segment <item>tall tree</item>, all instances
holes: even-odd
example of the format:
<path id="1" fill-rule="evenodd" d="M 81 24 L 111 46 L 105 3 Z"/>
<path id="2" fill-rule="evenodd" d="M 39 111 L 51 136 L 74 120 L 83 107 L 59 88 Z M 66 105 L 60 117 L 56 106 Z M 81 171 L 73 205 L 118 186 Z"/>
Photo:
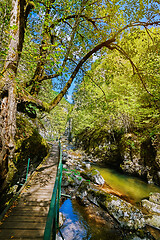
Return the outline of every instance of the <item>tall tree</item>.
<path id="1" fill-rule="evenodd" d="M 1 145 L 0 164 L 0 170 L 1 182 L 3 183 L 6 178 L 8 170 L 8 162 L 12 161 L 15 145 L 16 116 L 17 110 L 24 111 L 29 103 L 42 110 L 49 111 L 55 107 L 61 100 L 66 93 L 82 66 L 88 67 L 88 63 L 93 61 L 93 55 L 103 48 L 116 49 L 125 55 L 125 52 L 120 49 L 117 44 L 121 39 L 122 34 L 138 26 L 145 27 L 156 25 L 160 23 L 157 16 L 158 15 L 159 3 L 156 1 L 151 1 L 141 0 L 137 1 L 101 0 L 96 1 L 90 0 L 69 1 L 51 0 L 32 1 L 26 0 L 12 0 L 12 6 L 9 30 L 10 32 L 8 50 L 1 75 L 0 84 L 1 107 L 0 118 Z M 60 80 L 62 89 L 58 95 L 49 103 L 45 103 L 39 99 L 39 93 L 42 82 L 48 79 L 56 79 Z M 23 79 L 22 71 L 27 73 Z M 136 67 L 133 68 L 138 71 Z M 30 77 L 28 80 L 27 75 Z"/>
<path id="2" fill-rule="evenodd" d="M 74 128 L 73 128 L 75 136 L 76 135 L 82 132 L 88 127 L 93 130 L 103 128 L 107 129 L 111 132 L 117 130 L 127 132 L 137 129 L 139 131 L 147 129 L 147 133 L 151 133 L 153 135 L 159 134 L 160 100 L 159 94 L 160 90 L 159 65 L 159 39 L 159 29 L 149 28 L 149 36 L 146 30 L 137 29 L 133 34 L 129 33 L 120 40 L 126 55 L 122 55 L 121 52 L 110 51 L 107 55 L 98 59 L 93 63 L 90 71 L 84 72 L 84 77 L 75 94 L 75 106 L 72 115 Z M 140 74 L 135 72 L 133 67 L 130 62 L 137 66 Z"/>

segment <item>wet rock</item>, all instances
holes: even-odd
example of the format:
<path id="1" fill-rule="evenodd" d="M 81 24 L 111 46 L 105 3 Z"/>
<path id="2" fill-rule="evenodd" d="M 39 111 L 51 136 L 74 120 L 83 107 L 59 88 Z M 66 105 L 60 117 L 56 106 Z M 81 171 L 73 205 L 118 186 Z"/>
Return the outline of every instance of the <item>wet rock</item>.
<path id="1" fill-rule="evenodd" d="M 83 162 L 83 166 L 82 164 L 83 168 L 84 168 L 88 170 L 92 169 L 91 168 L 91 165 L 89 161 L 85 162 Z"/>
<path id="2" fill-rule="evenodd" d="M 146 199 L 142 200 L 142 206 L 145 211 L 147 211 L 148 214 L 145 217 L 146 222 L 147 224 L 156 228 L 160 230 L 160 193 L 152 193 L 151 195 L 150 193 L 149 200 Z"/>
<path id="3" fill-rule="evenodd" d="M 90 180 L 96 184 L 101 185 L 102 185 L 106 182 L 105 181 L 101 175 L 100 174 L 98 170 L 92 169 L 94 170 L 83 172 L 81 174 L 84 178 Z"/>
<path id="4" fill-rule="evenodd" d="M 149 224 L 147 225 L 152 226 L 160 230 L 160 215 L 153 215 L 151 216 L 146 216 L 145 218 L 146 224 Z"/>
<path id="5" fill-rule="evenodd" d="M 84 180 L 83 180 L 77 190 L 76 194 L 76 198 L 81 205 L 88 205 L 87 194 L 88 196 L 88 191 L 90 188 L 89 182 L 87 182 Z"/>
<path id="6" fill-rule="evenodd" d="M 59 214 L 59 227 L 62 227 L 64 223 L 65 217 L 64 216 L 60 211 Z"/>
<path id="7" fill-rule="evenodd" d="M 62 180 L 62 187 L 67 187 L 71 185 L 74 185 L 74 180 L 67 174 L 69 173 L 63 173 Z"/>
<path id="8" fill-rule="evenodd" d="M 153 202 L 160 205 L 160 193 L 151 193 L 149 197 L 149 201 Z"/>
<path id="9" fill-rule="evenodd" d="M 90 189 L 89 192 L 93 199 L 96 199 L 97 203 L 102 207 L 108 211 L 111 216 L 112 216 L 119 222 L 120 226 L 126 229 L 137 230 L 145 227 L 145 221 L 142 212 L 134 206 L 127 202 L 111 194 L 106 193 L 100 190 L 96 191 L 92 189 Z"/>
<path id="10" fill-rule="evenodd" d="M 152 213 L 156 213 L 160 214 L 160 205 L 150 201 L 146 199 L 143 199 L 142 202 L 142 207 L 146 209 L 148 212 Z"/>
<path id="11" fill-rule="evenodd" d="M 95 190 L 91 189 L 93 190 L 88 192 L 88 193 L 87 197 L 89 201 L 97 206 L 99 206 L 99 204 L 97 200 L 97 198 L 93 193 L 92 195 L 92 191 L 97 191 L 99 190 L 93 189 Z"/>
<path id="12" fill-rule="evenodd" d="M 78 187 L 80 185 L 83 180 L 83 178 L 79 175 L 77 171 L 74 171 L 73 170 L 69 171 L 63 172 L 62 181 L 62 187 L 69 187 L 67 186 Z"/>

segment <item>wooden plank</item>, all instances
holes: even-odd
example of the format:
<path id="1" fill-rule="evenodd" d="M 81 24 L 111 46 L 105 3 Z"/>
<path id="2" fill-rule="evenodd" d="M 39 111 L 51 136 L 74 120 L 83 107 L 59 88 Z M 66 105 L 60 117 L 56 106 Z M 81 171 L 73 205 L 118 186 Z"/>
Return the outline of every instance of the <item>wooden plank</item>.
<path id="1" fill-rule="evenodd" d="M 32 216 L 21 215 L 15 216 L 17 215 L 13 215 L 10 219 L 10 217 L 5 219 L 5 222 L 14 222 L 12 221 L 17 222 L 21 222 L 19 221 L 26 222 L 35 222 L 39 223 L 42 222 L 46 222 L 46 216 L 36 216 L 30 215 Z M 1 225 L 0 227 L 1 229 Z"/>
<path id="2" fill-rule="evenodd" d="M 26 238 L 33 239 L 41 237 L 43 239 L 44 230 L 39 229 L 37 230 L 38 229 L 33 230 L 23 229 L 2 229 L 4 230 L 0 232 L 0 238 L 1 240 L 3 239 L 7 239 L 7 240 L 11 239 L 15 239 L 15 235 L 16 237 L 17 238 L 23 239 Z"/>
<path id="3" fill-rule="evenodd" d="M 18 212 L 25 211 L 31 211 L 33 213 L 34 212 L 38 212 L 36 211 L 41 212 L 48 212 L 49 208 L 49 206 L 44 206 L 46 207 L 42 206 L 31 206 L 33 205 L 28 206 L 24 205 L 25 206 L 19 206 L 18 204 L 18 206 L 14 208 L 12 212 L 14 213 L 20 211 Z"/>
<path id="4" fill-rule="evenodd" d="M 5 222 L 1 225 L 0 230 L 9 229 L 26 229 L 30 230 L 43 229 L 45 228 L 45 222 L 28 222 L 18 221 L 20 222 L 16 221 L 17 222 L 11 221 L 6 222 L 8 221 Z"/>
<path id="5" fill-rule="evenodd" d="M 50 201 L 27 201 L 29 202 L 25 201 L 26 202 L 22 201 L 18 203 L 19 208 L 20 207 L 27 206 L 40 206 L 44 207 L 42 206 L 47 207 L 49 204 L 50 206 Z"/>
<path id="6" fill-rule="evenodd" d="M 0 227 L 0 240 L 16 239 L 20 239 L 31 240 L 31 239 L 38 240 L 43 239 L 43 236 L 50 203 L 51 198 L 54 185 L 57 168 L 57 158 L 49 157 L 45 164 L 42 165 L 37 174 L 32 178 L 23 191 L 20 198 L 17 202 L 17 205 L 8 212 L 8 217 L 5 218 L 3 223 Z M 57 153 L 57 148 L 56 151 Z"/>
<path id="7" fill-rule="evenodd" d="M 38 216 L 43 217 L 47 215 L 49 213 L 44 212 L 43 213 L 41 212 L 40 212 L 36 211 L 38 212 L 24 211 L 20 211 L 22 212 L 17 211 L 13 213 L 10 213 L 12 214 L 8 217 L 12 217 L 13 215 L 16 216 L 34 216 L 34 217 Z"/>

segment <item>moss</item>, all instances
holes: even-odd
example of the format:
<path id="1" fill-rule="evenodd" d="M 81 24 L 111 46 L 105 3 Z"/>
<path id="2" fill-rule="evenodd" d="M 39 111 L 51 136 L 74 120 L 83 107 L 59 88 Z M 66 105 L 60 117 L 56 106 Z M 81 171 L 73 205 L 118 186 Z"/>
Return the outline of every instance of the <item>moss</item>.
<path id="1" fill-rule="evenodd" d="M 95 169 L 94 168 L 91 172 L 92 177 L 93 176 L 97 175 L 98 171 Z"/>
<path id="2" fill-rule="evenodd" d="M 23 172 L 26 167 L 28 159 L 29 158 L 31 159 L 30 164 L 31 166 L 32 164 L 32 168 L 36 168 L 37 166 L 43 159 L 47 154 L 49 149 L 48 145 L 46 142 L 38 132 L 37 128 L 29 118 L 24 117 L 24 116 L 19 114 L 17 117 L 17 128 L 15 140 L 16 140 L 16 146 L 15 153 L 13 161 L 13 163 L 17 169 L 17 174 L 15 175 L 14 173 L 10 175 L 9 180 L 10 181 L 11 181 L 13 177 L 13 182 L 17 180 L 19 174 L 20 176 L 22 171 Z"/>
<path id="3" fill-rule="evenodd" d="M 106 202 L 111 202 L 113 200 L 117 200 L 117 198 L 112 195 L 101 190 L 91 189 L 88 191 L 92 196 L 97 197 L 95 198 L 99 201 L 98 202 L 102 204 L 102 203 L 104 204 Z"/>
<path id="4" fill-rule="evenodd" d="M 14 163 L 12 162 L 10 162 L 8 168 L 8 170 L 7 179 L 6 179 L 8 183 L 12 183 L 11 182 L 14 176 L 17 172 L 18 171 L 17 168 L 16 168 Z"/>

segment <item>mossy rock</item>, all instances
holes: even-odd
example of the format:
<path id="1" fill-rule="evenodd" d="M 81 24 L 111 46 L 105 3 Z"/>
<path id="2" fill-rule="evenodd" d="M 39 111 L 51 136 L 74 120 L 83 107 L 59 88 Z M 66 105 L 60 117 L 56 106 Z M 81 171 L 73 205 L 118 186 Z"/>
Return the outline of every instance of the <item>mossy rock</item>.
<path id="1" fill-rule="evenodd" d="M 17 172 L 19 170 L 14 166 L 16 165 L 12 162 L 10 162 L 8 168 L 8 172 L 6 180 L 9 184 L 10 183 Z"/>
<path id="2" fill-rule="evenodd" d="M 83 177 L 88 180 L 90 180 L 94 183 L 99 184 L 97 185 L 102 185 L 106 182 L 105 181 L 101 175 L 100 174 L 98 170 L 94 169 L 90 170 L 86 170 L 85 172 L 81 172 L 82 177 Z"/>
<path id="3" fill-rule="evenodd" d="M 88 191 L 88 197 L 95 203 L 96 203 L 103 208 L 108 211 L 108 212 L 113 218 L 117 220 L 122 228 L 127 229 L 135 230 L 144 228 L 145 226 L 145 221 L 142 213 L 139 209 L 127 202 L 111 194 L 105 192 L 101 190 L 98 190 L 93 188 Z"/>
<path id="4" fill-rule="evenodd" d="M 18 178 L 21 174 L 21 173 L 26 171 L 27 164 L 29 157 L 30 159 L 30 168 L 32 167 L 33 171 L 48 153 L 49 149 L 49 147 L 47 143 L 39 133 L 37 127 L 30 119 L 26 117 L 22 114 L 17 115 L 17 128 L 15 140 L 16 140 L 16 147 L 13 162 L 17 170 L 17 174 L 12 176 L 14 178 L 10 179 L 13 183 L 18 180 Z"/>

